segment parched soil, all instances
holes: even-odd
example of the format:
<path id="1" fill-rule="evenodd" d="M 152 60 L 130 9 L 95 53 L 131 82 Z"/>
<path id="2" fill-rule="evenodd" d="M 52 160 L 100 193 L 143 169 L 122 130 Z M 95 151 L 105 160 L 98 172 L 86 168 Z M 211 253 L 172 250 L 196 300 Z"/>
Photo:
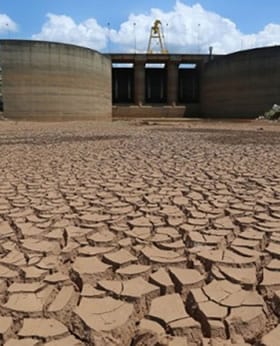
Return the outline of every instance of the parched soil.
<path id="1" fill-rule="evenodd" d="M 280 127 L 278 123 L 258 122 L 203 121 L 165 122 L 154 121 L 122 122 L 99 124 L 91 122 L 43 123 L 0 121 L 0 345 L 13 346 L 135 345 L 206 346 L 255 345 L 277 346 L 280 342 Z"/>

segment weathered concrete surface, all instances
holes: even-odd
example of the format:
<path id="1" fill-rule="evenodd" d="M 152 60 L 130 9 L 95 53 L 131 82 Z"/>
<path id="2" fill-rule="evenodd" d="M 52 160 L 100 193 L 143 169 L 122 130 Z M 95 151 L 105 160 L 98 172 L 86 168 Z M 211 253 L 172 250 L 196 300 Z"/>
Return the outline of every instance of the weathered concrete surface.
<path id="1" fill-rule="evenodd" d="M 139 106 L 135 105 L 123 106 L 125 105 L 113 105 L 112 111 L 113 119 L 126 119 L 149 118 L 178 118 L 189 117 L 198 115 L 200 111 L 199 104 L 189 104 L 187 105 L 179 105 L 175 106 L 169 105 L 160 105 L 156 106 L 146 105 Z"/>
<path id="2" fill-rule="evenodd" d="M 279 165 L 280 160 L 279 125 L 262 122 L 165 122 L 164 124 L 153 122 L 153 126 L 121 122 L 103 124 L 95 122 L 72 122 L 50 123 L 1 121 L 0 128 L 0 341 L 0 345 L 99 345 L 189 345 L 193 346 L 218 345 L 273 344 L 279 333 L 278 323 L 280 288 L 280 238 L 279 234 L 280 208 Z"/>
<path id="3" fill-rule="evenodd" d="M 3 90 L 4 116 L 8 118 L 43 120 L 69 120 L 90 119 L 106 121 L 110 120 L 112 115 L 111 100 L 111 63 L 110 59 L 93 50 L 72 45 L 56 43 L 35 41 L 7 40 L 0 40 L 0 61 L 3 71 Z"/>
<path id="4" fill-rule="evenodd" d="M 201 113 L 207 117 L 255 117 L 261 115 L 266 111 L 270 109 L 273 104 L 280 104 L 280 45 L 275 47 L 259 48 L 246 51 L 242 51 L 221 57 L 216 58 L 205 66 L 202 72 L 201 97 Z"/>

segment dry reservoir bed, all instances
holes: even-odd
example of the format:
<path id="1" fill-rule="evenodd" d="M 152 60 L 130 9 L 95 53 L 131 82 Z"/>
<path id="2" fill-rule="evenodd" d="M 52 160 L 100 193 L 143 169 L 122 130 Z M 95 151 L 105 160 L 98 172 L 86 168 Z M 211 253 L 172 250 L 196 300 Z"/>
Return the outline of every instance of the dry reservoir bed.
<path id="1" fill-rule="evenodd" d="M 122 122 L 105 125 L 93 123 L 24 123 L 0 122 L 0 344 L 7 346 L 28 345 L 68 346 L 81 345 L 214 345 L 278 345 L 280 336 L 280 194 L 280 157 L 279 126 L 262 123 L 221 123 L 195 122 L 143 125 Z"/>

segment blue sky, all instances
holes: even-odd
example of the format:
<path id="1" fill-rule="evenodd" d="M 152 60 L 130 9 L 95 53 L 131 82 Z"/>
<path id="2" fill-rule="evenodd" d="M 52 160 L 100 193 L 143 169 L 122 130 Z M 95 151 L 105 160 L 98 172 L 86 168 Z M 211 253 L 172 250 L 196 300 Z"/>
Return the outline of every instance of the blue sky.
<path id="1" fill-rule="evenodd" d="M 188 50 L 204 52 L 211 44 L 216 52 L 228 52 L 258 46 L 279 44 L 280 38 L 280 0 L 201 0 L 197 1 L 187 0 L 164 0 L 160 1 L 152 0 L 131 1 L 123 0 L 0 0 L 0 38 L 11 38 L 38 39 L 60 41 L 83 45 L 103 51 L 134 51 L 144 51 L 148 40 L 149 28 L 157 17 L 162 21 L 169 51 L 179 52 Z"/>

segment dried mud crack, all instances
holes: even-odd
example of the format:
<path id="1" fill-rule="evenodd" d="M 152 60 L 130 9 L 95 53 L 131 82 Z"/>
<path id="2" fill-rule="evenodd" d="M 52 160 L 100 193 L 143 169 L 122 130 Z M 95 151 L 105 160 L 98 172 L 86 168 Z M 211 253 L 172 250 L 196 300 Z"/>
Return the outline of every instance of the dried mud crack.
<path id="1" fill-rule="evenodd" d="M 39 345 L 58 346 L 99 345 L 134 345 L 207 346 L 253 345 L 276 346 L 280 336 L 280 159 L 279 128 L 263 125 L 261 133 L 253 123 L 195 123 L 143 126 L 127 123 L 100 124 L 92 123 L 13 123 L 8 121 L 1 124 L 0 135 L 1 156 L 0 168 L 0 345 L 10 346 Z"/>

